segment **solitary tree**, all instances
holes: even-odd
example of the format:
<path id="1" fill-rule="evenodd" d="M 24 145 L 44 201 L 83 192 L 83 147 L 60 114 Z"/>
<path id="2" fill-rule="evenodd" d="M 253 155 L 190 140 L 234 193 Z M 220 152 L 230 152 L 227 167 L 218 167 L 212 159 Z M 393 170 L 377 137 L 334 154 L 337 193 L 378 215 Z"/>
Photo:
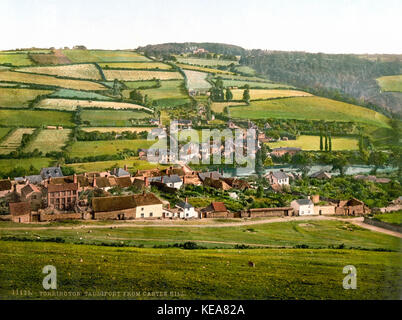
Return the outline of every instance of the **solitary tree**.
<path id="1" fill-rule="evenodd" d="M 248 88 L 246 88 L 243 93 L 243 101 L 245 101 L 247 103 L 251 102 L 250 101 L 250 92 Z"/>
<path id="2" fill-rule="evenodd" d="M 233 99 L 233 95 L 230 89 L 228 88 L 226 89 L 226 93 L 225 95 L 226 101 L 231 101 Z"/>

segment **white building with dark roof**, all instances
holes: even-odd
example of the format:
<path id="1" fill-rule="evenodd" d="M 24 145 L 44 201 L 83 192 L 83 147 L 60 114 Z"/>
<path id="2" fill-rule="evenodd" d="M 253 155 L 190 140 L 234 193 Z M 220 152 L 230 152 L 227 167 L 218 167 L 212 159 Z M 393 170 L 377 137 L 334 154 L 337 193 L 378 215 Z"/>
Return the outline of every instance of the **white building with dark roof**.
<path id="1" fill-rule="evenodd" d="M 300 216 L 307 215 L 313 215 L 315 214 L 314 209 L 314 204 L 311 200 L 309 196 L 307 199 L 302 199 L 294 200 L 291 202 L 291 206 L 293 209 L 295 214 Z"/>

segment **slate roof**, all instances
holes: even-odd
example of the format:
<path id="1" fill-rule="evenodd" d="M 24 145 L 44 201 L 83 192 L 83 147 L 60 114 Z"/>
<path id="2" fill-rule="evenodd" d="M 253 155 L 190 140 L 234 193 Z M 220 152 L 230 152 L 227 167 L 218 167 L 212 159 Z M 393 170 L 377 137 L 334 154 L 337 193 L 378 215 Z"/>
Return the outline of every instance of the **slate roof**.
<path id="1" fill-rule="evenodd" d="M 287 179 L 288 177 L 288 176 L 285 172 L 281 171 L 275 171 L 277 172 L 273 172 L 272 174 L 275 178 L 280 179 Z"/>
<path id="2" fill-rule="evenodd" d="M 212 171 L 210 172 L 201 172 L 198 174 L 200 179 L 203 181 L 206 179 L 204 178 L 209 178 L 211 177 L 210 175 L 212 174 L 212 179 L 214 179 L 216 180 L 221 178 L 223 176 L 217 171 Z"/>
<path id="3" fill-rule="evenodd" d="M 182 201 L 178 203 L 177 202 L 177 206 L 179 206 L 181 208 L 186 209 L 184 208 L 189 209 L 194 207 L 190 204 L 190 203 Z"/>
<path id="4" fill-rule="evenodd" d="M 113 175 L 117 176 L 115 177 L 130 176 L 130 173 L 127 171 L 121 168 L 114 168 L 110 173 Z"/>
<path id="5" fill-rule="evenodd" d="M 331 174 L 323 170 L 316 172 L 310 175 L 311 178 L 326 178 L 330 179 L 332 177 Z"/>
<path id="6" fill-rule="evenodd" d="M 56 177 L 62 177 L 64 176 L 60 167 L 49 167 L 45 168 L 42 168 L 40 172 L 40 174 L 43 179 L 47 179 L 51 177 L 55 178 Z"/>
<path id="7" fill-rule="evenodd" d="M 32 175 L 24 177 L 30 182 L 28 183 L 36 184 L 40 184 L 43 180 L 42 176 L 40 175 Z"/>
<path id="8" fill-rule="evenodd" d="M 177 175 L 169 175 L 171 176 L 166 175 L 164 176 L 155 177 L 149 178 L 150 183 L 151 182 L 162 182 L 166 184 L 167 183 L 177 183 L 182 182 L 181 178 Z"/>
<path id="9" fill-rule="evenodd" d="M 38 187 L 34 185 L 29 184 L 25 186 L 21 189 L 21 194 L 25 197 L 29 194 L 33 192 L 41 192 L 39 188 Z"/>
<path id="10" fill-rule="evenodd" d="M 314 203 L 309 199 L 297 199 L 299 200 L 294 200 L 300 205 L 311 205 Z"/>

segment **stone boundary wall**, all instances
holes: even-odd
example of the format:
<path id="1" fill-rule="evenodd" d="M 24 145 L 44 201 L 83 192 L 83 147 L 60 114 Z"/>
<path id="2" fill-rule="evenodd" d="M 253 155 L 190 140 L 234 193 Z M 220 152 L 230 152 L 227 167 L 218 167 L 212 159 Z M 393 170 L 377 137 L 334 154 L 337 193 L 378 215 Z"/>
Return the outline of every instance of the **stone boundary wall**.
<path id="1" fill-rule="evenodd" d="M 382 228 L 392 231 L 402 233 L 402 227 L 401 227 L 384 222 L 365 217 L 363 222 L 367 224 Z"/>
<path id="2" fill-rule="evenodd" d="M 47 214 L 41 213 L 40 216 L 40 220 L 41 222 L 45 221 L 49 221 L 68 220 L 75 220 L 82 219 L 82 213 L 74 213 L 56 214 Z"/>

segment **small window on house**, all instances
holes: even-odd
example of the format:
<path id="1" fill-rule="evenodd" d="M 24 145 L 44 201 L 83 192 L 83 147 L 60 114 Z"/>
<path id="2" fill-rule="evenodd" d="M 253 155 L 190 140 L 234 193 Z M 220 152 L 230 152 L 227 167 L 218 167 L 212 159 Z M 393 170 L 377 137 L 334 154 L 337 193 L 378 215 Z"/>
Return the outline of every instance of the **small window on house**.
<path id="1" fill-rule="evenodd" d="M 152 211 L 149 215 L 151 218 L 153 215 Z"/>
<path id="2" fill-rule="evenodd" d="M 141 208 L 141 211 L 145 210 L 143 209 L 145 208 Z"/>
<path id="3" fill-rule="evenodd" d="M 144 218 L 144 213 L 141 213 L 141 218 Z"/>

